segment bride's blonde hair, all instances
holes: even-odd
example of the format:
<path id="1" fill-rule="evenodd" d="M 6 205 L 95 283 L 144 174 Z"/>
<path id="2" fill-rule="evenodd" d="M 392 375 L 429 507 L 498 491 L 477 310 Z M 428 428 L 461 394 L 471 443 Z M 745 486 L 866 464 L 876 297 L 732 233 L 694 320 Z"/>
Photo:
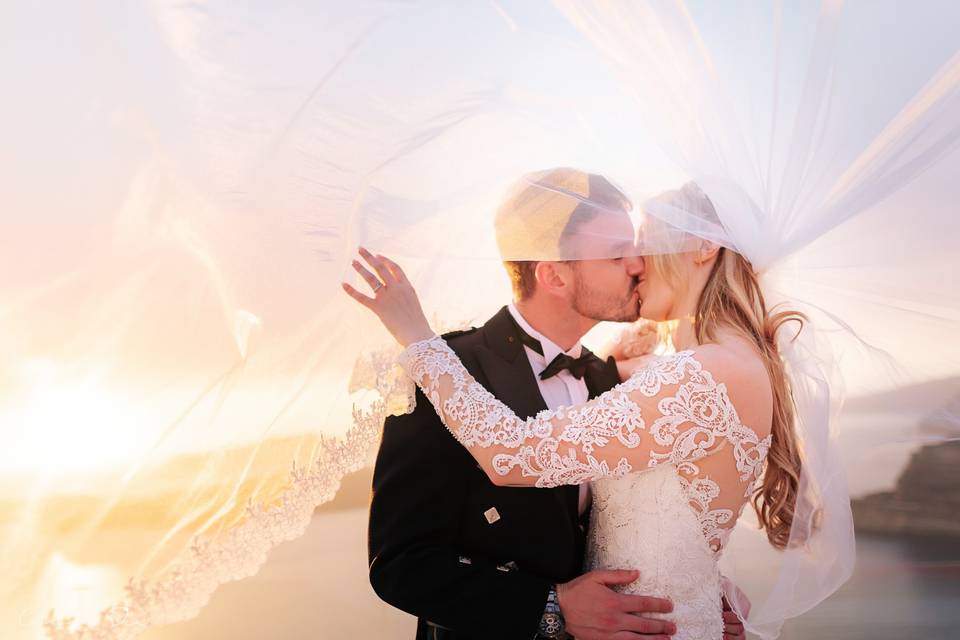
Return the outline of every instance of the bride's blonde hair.
<path id="1" fill-rule="evenodd" d="M 754 344 L 763 359 L 770 379 L 773 396 L 772 441 L 762 481 L 752 496 L 752 504 L 771 544 L 778 549 L 785 549 L 789 542 L 797 501 L 802 463 L 795 428 L 795 407 L 791 389 L 777 343 L 777 332 L 786 322 L 797 321 L 802 329 L 806 316 L 796 311 L 768 309 L 756 274 L 748 260 L 737 252 L 721 247 L 708 279 L 698 299 L 695 314 L 695 334 L 699 343 L 716 340 L 718 328 L 725 327 L 738 331 Z M 651 255 L 655 268 L 670 282 L 676 283 L 679 276 L 677 254 Z M 716 216 L 712 203 L 703 195 L 708 211 L 697 213 Z"/>

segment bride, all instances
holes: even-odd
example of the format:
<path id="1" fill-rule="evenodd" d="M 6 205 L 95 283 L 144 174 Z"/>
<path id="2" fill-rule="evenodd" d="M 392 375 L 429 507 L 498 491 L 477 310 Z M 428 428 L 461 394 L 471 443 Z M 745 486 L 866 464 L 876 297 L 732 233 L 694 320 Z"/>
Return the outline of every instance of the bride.
<path id="1" fill-rule="evenodd" d="M 452 435 L 466 448 L 496 485 L 539 487 L 592 483 L 593 501 L 585 569 L 637 568 L 641 576 L 623 590 L 671 598 L 675 604 L 676 638 L 722 638 L 720 603 L 725 584 L 717 564 L 728 537 L 747 503 L 751 503 L 770 545 L 781 550 L 798 541 L 790 538 L 801 467 L 790 384 L 777 346 L 778 333 L 792 320 L 802 327 L 802 314 L 767 309 L 757 276 L 748 260 L 733 250 L 648 216 L 638 235 L 637 249 L 644 259 L 638 287 L 642 319 L 674 322 L 671 338 L 677 353 L 619 360 L 622 383 L 588 403 L 545 412 L 523 421 L 474 380 L 447 344 L 431 330 L 413 288 L 400 267 L 385 256 L 360 251 L 373 272 L 356 261 L 353 265 L 375 292 L 372 298 L 345 284 L 346 293 L 374 312 L 405 350 L 401 358 L 406 373 L 423 389 Z M 655 201 L 711 224 L 718 221 L 713 205 L 694 182 L 660 196 Z"/>

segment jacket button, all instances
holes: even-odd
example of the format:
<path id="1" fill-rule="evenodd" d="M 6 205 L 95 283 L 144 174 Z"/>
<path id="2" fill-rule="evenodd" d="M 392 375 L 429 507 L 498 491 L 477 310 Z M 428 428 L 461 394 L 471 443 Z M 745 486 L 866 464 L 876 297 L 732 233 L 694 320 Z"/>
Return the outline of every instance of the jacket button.
<path id="1" fill-rule="evenodd" d="M 501 519 L 496 507 L 492 507 L 485 511 L 484 515 L 486 519 L 489 524 L 493 524 Z"/>

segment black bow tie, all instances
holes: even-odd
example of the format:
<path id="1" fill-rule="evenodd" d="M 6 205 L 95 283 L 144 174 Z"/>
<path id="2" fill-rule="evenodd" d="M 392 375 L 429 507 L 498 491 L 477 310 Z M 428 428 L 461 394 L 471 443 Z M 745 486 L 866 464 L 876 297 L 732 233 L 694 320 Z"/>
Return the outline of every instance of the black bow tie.
<path id="1" fill-rule="evenodd" d="M 572 375 L 578 380 L 582 378 L 590 364 L 600 360 L 595 355 L 588 351 L 584 350 L 583 354 L 578 358 L 574 358 L 564 353 L 558 354 L 549 364 L 539 376 L 541 380 L 546 380 L 556 375 L 563 370 L 569 370 Z"/>
<path id="2" fill-rule="evenodd" d="M 582 354 L 579 358 L 574 358 L 564 353 L 558 354 L 539 375 L 541 380 L 545 380 L 557 375 L 560 371 L 567 370 L 577 379 L 582 379 L 589 365 L 600 360 L 588 349 L 583 349 Z M 514 321 L 518 336 L 522 344 L 528 347 L 542 356 L 544 355 L 542 346 L 539 341 L 528 334 Z"/>

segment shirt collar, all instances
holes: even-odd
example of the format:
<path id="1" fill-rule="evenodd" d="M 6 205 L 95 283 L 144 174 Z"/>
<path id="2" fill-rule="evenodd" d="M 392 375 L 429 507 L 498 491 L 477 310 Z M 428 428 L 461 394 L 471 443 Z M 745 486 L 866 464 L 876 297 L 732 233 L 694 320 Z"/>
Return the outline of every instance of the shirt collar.
<path id="1" fill-rule="evenodd" d="M 579 340 L 569 350 L 565 352 L 551 340 L 533 328 L 522 315 L 512 302 L 507 307 L 509 312 L 521 328 L 529 335 L 540 342 L 543 351 L 544 367 L 551 362 L 561 353 L 565 353 L 570 356 L 578 359 L 582 353 L 582 346 Z"/>

